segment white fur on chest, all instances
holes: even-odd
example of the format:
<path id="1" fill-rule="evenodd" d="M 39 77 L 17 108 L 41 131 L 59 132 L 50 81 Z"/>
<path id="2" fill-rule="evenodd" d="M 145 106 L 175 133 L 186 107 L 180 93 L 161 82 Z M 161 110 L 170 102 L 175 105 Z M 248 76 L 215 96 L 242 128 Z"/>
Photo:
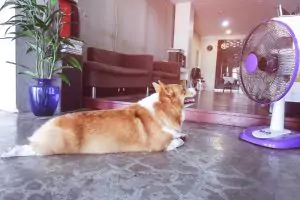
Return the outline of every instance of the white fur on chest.
<path id="1" fill-rule="evenodd" d="M 155 113 L 154 104 L 158 102 L 159 100 L 159 94 L 157 93 L 155 93 L 151 95 L 139 101 L 138 100 L 138 105 L 139 105 L 145 108 L 150 112 L 153 114 Z M 185 111 L 183 108 L 181 115 L 181 122 L 183 123 L 185 119 Z"/>
<path id="2" fill-rule="evenodd" d="M 171 134 L 173 138 L 172 142 L 166 147 L 167 152 L 168 151 L 173 150 L 183 145 L 185 143 L 179 138 L 184 136 L 186 135 L 182 133 L 170 128 L 165 126 L 162 130 L 167 133 Z M 155 111 L 154 106 L 159 100 L 159 94 L 157 93 L 155 93 L 139 101 L 138 104 L 148 110 L 151 114 L 155 115 Z M 181 120 L 182 124 L 185 119 L 185 114 L 184 110 L 182 110 L 181 116 Z"/>
<path id="3" fill-rule="evenodd" d="M 158 102 L 159 100 L 159 94 L 157 93 L 155 93 L 139 101 L 138 104 L 139 105 L 143 107 L 149 111 L 150 113 L 155 114 L 154 104 Z"/>

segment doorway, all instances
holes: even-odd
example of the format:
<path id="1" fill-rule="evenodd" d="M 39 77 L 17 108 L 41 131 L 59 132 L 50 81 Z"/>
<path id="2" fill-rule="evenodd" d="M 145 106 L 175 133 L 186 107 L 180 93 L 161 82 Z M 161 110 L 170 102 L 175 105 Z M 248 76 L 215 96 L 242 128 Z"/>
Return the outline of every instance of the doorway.
<path id="1" fill-rule="evenodd" d="M 219 40 L 218 42 L 217 57 L 216 67 L 215 82 L 215 89 L 222 89 L 229 85 L 232 89 L 233 90 L 238 90 L 239 86 L 238 78 L 239 74 L 239 57 L 241 53 L 242 49 L 242 40 Z"/>

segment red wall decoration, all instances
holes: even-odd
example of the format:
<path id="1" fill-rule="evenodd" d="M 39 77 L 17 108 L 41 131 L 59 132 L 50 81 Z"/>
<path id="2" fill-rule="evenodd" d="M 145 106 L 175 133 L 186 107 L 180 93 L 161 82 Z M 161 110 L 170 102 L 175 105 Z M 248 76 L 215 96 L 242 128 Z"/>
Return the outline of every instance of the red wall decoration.
<path id="1" fill-rule="evenodd" d="M 72 10 L 72 6 L 73 2 L 69 0 L 59 0 L 60 8 L 60 9 L 65 15 L 62 19 L 63 26 L 62 27 L 61 34 L 60 32 L 61 37 L 70 37 L 71 35 L 71 26 L 72 16 L 71 18 Z"/>

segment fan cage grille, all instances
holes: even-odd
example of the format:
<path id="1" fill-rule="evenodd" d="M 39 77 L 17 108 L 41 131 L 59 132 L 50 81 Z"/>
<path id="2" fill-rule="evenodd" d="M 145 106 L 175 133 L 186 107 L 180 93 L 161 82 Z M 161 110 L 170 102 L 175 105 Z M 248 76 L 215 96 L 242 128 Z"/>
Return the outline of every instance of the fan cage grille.
<path id="1" fill-rule="evenodd" d="M 295 45 L 297 39 L 295 37 L 291 29 L 285 24 L 281 22 L 270 20 L 257 26 L 247 37 L 244 42 L 240 64 L 240 77 L 243 90 L 246 95 L 252 100 L 261 104 L 268 104 L 279 100 L 288 92 L 293 82 L 294 75 L 298 70 L 298 66 L 296 66 L 296 62 L 298 50 L 297 49 L 298 45 Z M 259 67 L 252 73 L 250 73 L 246 70 L 245 63 L 247 57 L 250 53 L 254 53 L 257 57 L 259 62 L 265 60 L 269 61 L 264 65 L 259 64 Z M 264 68 L 260 66 L 268 66 Z"/>

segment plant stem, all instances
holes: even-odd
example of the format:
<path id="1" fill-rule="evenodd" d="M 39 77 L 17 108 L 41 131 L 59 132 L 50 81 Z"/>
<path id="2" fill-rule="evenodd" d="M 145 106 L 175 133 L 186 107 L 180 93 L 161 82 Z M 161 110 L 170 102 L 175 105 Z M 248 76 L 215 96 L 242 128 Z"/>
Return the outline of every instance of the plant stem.
<path id="1" fill-rule="evenodd" d="M 53 72 L 55 64 L 56 64 L 56 55 L 57 57 L 56 53 L 57 55 L 56 51 L 57 53 L 57 49 L 56 47 L 53 54 L 53 58 L 51 63 L 50 70 L 49 79 L 53 78 L 52 77 Z"/>
<path id="2" fill-rule="evenodd" d="M 36 42 L 36 55 L 37 53 L 36 57 L 37 55 L 36 64 L 36 72 L 38 75 L 39 78 L 40 76 L 40 59 L 39 48 L 39 44 L 37 38 L 35 42 Z"/>

